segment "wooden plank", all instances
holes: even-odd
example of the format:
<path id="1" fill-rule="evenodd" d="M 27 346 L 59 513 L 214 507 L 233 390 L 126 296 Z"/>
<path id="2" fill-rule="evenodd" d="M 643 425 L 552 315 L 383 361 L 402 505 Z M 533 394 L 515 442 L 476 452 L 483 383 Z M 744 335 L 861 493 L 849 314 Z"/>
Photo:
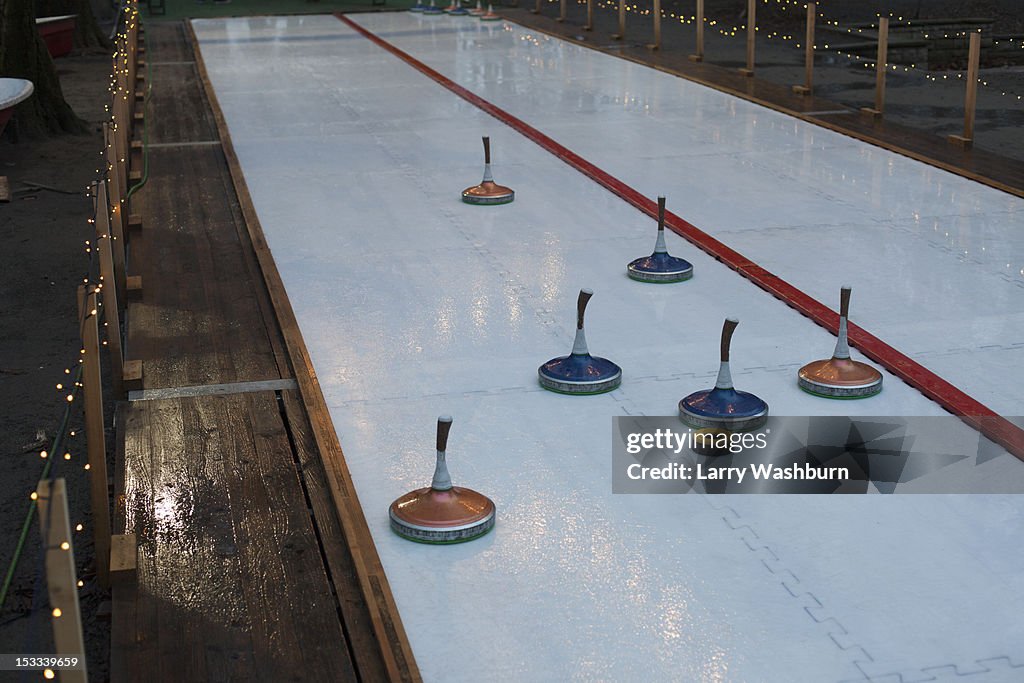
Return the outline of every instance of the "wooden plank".
<path id="1" fill-rule="evenodd" d="M 134 672 L 140 670 L 138 662 L 146 656 L 145 648 L 136 640 L 136 626 L 137 580 L 127 581 L 114 581 L 111 585 L 111 602 L 110 663 L 109 680 L 116 683 L 133 680 Z M 116 455 L 114 463 L 114 502 L 112 516 L 112 529 L 124 533 L 126 523 L 125 470 L 125 415 L 127 404 L 119 401 L 115 409 L 115 420 Z"/>
<path id="2" fill-rule="evenodd" d="M 102 384 L 100 362 L 97 293 L 88 294 L 82 339 L 84 352 L 82 356 L 83 366 L 82 379 L 85 402 L 85 421 L 90 487 L 90 497 L 95 556 L 98 582 L 105 588 L 109 585 L 110 512 L 103 409 Z"/>
<path id="3" fill-rule="evenodd" d="M 652 50 L 660 50 L 661 46 L 661 0 L 653 0 L 652 19 L 653 42 L 646 47 Z"/>
<path id="4" fill-rule="evenodd" d="M 123 505 L 126 533 L 136 533 L 138 547 L 134 621 L 121 623 L 115 610 L 112 639 L 120 647 L 112 652 L 112 672 L 117 657 L 127 654 L 129 661 L 117 664 L 117 670 L 128 676 L 121 681 L 260 680 L 252 663 L 251 627 L 244 601 L 240 567 L 227 490 L 240 449 L 235 446 L 232 428 L 238 424 L 183 399 L 125 405 L 121 412 L 124 435 L 124 470 Z"/>
<path id="5" fill-rule="evenodd" d="M 9 203 L 11 198 L 9 182 L 7 176 L 0 176 L 0 202 Z"/>
<path id="6" fill-rule="evenodd" d="M 962 136 L 950 136 L 950 140 L 965 148 L 971 148 L 973 141 L 979 64 L 981 35 L 979 32 L 971 32 L 969 39 L 969 49 L 967 79 L 965 97 L 964 132 Z"/>
<path id="7" fill-rule="evenodd" d="M 753 77 L 755 68 L 755 50 L 756 28 L 756 14 L 757 0 L 748 0 L 746 22 L 747 27 L 746 46 L 746 67 L 739 70 L 745 77 Z"/>
<path id="8" fill-rule="evenodd" d="M 274 379 L 290 376 L 279 333 L 268 330 L 268 319 L 274 324 L 267 295 L 252 254 L 247 252 L 248 235 L 239 237 L 245 230 L 230 184 L 220 179 L 229 177 L 222 151 L 215 147 L 151 149 L 150 181 L 140 194 L 141 208 L 151 225 L 174 225 L 174 230 L 152 229 L 132 236 L 132 269 L 145 275 L 145 295 L 140 302 L 133 303 L 127 320 L 126 345 L 133 357 L 146 362 L 146 389 Z M 180 195 L 192 196 L 197 201 L 181 202 Z"/>
<path id="9" fill-rule="evenodd" d="M 213 680 L 293 680 L 299 672 L 308 680 L 339 681 L 357 680 L 311 517 L 275 391 L 237 395 L 193 397 L 129 404 L 122 410 L 125 444 L 124 508 L 127 529 L 138 534 L 138 613 L 134 626 L 134 640 L 146 653 L 135 673 L 154 681 Z M 117 622 L 116 641 L 120 649 L 126 641 L 124 622 Z"/>
<path id="10" fill-rule="evenodd" d="M 625 0 L 619 0 L 618 5 L 618 31 L 610 37 L 615 40 L 623 40 L 625 37 L 625 30 L 626 8 Z"/>
<path id="11" fill-rule="evenodd" d="M 42 545 L 45 550 L 45 570 L 54 639 L 55 654 L 64 657 L 77 657 L 81 662 L 80 668 L 61 670 L 60 680 L 73 683 L 86 683 L 88 679 L 78 595 L 77 581 L 69 518 L 65 480 L 59 478 L 52 480 L 41 480 L 37 487 L 37 503 Z"/>
<path id="12" fill-rule="evenodd" d="M 300 396 L 296 390 L 280 392 L 304 484 L 330 573 L 340 606 L 342 617 L 356 667 L 363 681 L 386 681 L 386 666 L 373 634 L 372 621 L 368 607 L 360 589 L 356 567 L 350 550 L 344 541 L 344 537 L 311 426 Z"/>
<path id="13" fill-rule="evenodd" d="M 803 85 L 794 85 L 792 90 L 796 93 L 802 95 L 809 95 L 813 90 L 813 77 L 815 46 L 815 35 L 816 5 L 813 1 L 807 4 L 805 39 L 805 81 Z"/>
<path id="14" fill-rule="evenodd" d="M 102 289 L 104 322 L 105 322 L 108 351 L 111 359 L 111 377 L 113 393 L 119 398 L 123 398 L 125 394 L 123 371 L 124 361 L 121 340 L 120 310 L 116 294 L 114 267 L 108 209 L 109 205 L 105 183 L 99 181 L 96 185 L 98 207 L 95 220 L 95 244 L 99 256 L 101 280 L 107 286 Z"/>
<path id="15" fill-rule="evenodd" d="M 878 43 L 876 61 L 876 79 L 874 108 L 864 107 L 861 111 L 874 117 L 880 117 L 884 113 L 886 73 L 887 67 L 887 48 L 889 19 L 882 16 L 879 20 L 878 33 Z"/>
<path id="16" fill-rule="evenodd" d="M 704 57 L 704 0 L 696 0 L 695 26 L 696 36 L 696 52 L 692 54 L 688 55 L 688 59 L 693 62 L 702 62 Z"/>
<path id="17" fill-rule="evenodd" d="M 108 202 L 110 206 L 110 220 L 111 250 L 114 267 L 114 285 L 118 302 L 123 305 L 126 301 L 125 266 L 125 240 L 122 220 L 124 208 L 123 198 L 124 192 L 117 157 L 117 153 L 115 140 L 117 136 L 112 130 L 109 123 L 103 123 L 108 168 L 107 175 L 107 186 Z"/>
<path id="18" fill-rule="evenodd" d="M 111 549 L 110 568 L 112 581 L 121 581 L 133 578 L 137 567 L 137 549 L 136 536 L 133 532 L 129 534 L 113 534 L 111 541 Z"/>
<path id="19" fill-rule="evenodd" d="M 224 152 L 252 241 L 295 372 L 302 399 L 309 415 L 315 440 L 324 465 L 331 492 L 346 541 L 351 551 L 363 595 L 368 604 L 375 635 L 385 661 L 388 677 L 392 681 L 421 681 L 407 637 L 359 502 L 318 381 L 279 273 L 264 236 L 228 133 L 226 124 L 204 66 L 201 54 L 197 49 L 194 54 L 207 98 L 214 115 L 224 148 Z M 196 42 L 191 25 L 186 25 L 194 47 Z"/>
<path id="20" fill-rule="evenodd" d="M 142 360 L 125 361 L 122 373 L 124 386 L 127 391 L 136 391 L 142 389 L 144 382 L 144 366 Z"/>
<path id="21" fill-rule="evenodd" d="M 262 392 L 196 400 L 197 407 L 212 403 L 237 406 L 224 414 L 225 419 L 240 415 L 240 419 L 223 427 L 236 437 L 248 433 L 250 441 L 243 444 L 235 437 L 236 447 L 245 446 L 245 456 L 236 466 L 228 486 L 242 572 L 242 580 L 251 621 L 258 670 L 271 680 L 281 680 L 295 671 L 316 672 L 315 677 L 328 681 L 356 681 L 336 603 L 329 585 L 287 432 L 284 428 L 275 392 Z"/>

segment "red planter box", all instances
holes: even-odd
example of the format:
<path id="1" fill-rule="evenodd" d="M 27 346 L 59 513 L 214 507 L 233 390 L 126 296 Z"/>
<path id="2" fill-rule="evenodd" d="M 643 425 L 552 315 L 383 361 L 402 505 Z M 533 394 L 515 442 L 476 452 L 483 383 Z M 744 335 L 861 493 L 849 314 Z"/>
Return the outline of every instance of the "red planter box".
<path id="1" fill-rule="evenodd" d="M 64 56 L 70 53 L 72 49 L 76 15 L 59 16 L 36 19 L 37 29 L 47 46 L 49 54 L 54 58 Z"/>

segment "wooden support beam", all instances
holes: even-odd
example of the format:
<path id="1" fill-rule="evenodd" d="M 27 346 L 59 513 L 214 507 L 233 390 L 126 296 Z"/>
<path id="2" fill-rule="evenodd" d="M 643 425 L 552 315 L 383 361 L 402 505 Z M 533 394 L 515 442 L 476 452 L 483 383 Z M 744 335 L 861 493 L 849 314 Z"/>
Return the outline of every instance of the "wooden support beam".
<path id="1" fill-rule="evenodd" d="M 112 237 L 111 249 L 114 266 L 114 278 L 113 285 L 116 291 L 118 302 L 122 304 L 126 302 L 125 261 L 125 233 L 123 227 L 123 213 L 125 208 L 123 198 L 123 188 L 121 184 L 121 175 L 118 171 L 116 136 L 108 123 L 104 123 L 108 167 L 107 182 L 108 203 L 110 207 L 110 233 Z"/>
<path id="2" fill-rule="evenodd" d="M 121 581 L 134 579 L 137 568 L 137 547 L 136 536 L 133 532 L 129 534 L 116 534 L 112 536 L 111 542 L 110 572 L 112 581 Z"/>
<path id="3" fill-rule="evenodd" d="M 560 0 L 560 8 L 559 15 L 555 20 L 559 22 L 564 22 L 567 17 L 567 0 Z"/>
<path id="4" fill-rule="evenodd" d="M 65 482 L 63 478 L 51 480 L 40 480 L 37 486 L 37 503 L 43 547 L 45 551 L 45 570 L 54 638 L 54 654 L 63 657 L 76 657 L 80 663 L 80 668 L 60 670 L 59 677 L 62 682 L 86 683 L 88 678 L 86 664 L 77 581 Z"/>
<path id="5" fill-rule="evenodd" d="M 661 46 L 661 0 L 653 0 L 653 8 L 652 12 L 653 26 L 653 42 L 646 47 L 652 50 L 660 50 Z"/>
<path id="6" fill-rule="evenodd" d="M 625 25 L 626 9 L 625 0 L 619 0 L 618 7 L 618 32 L 610 36 L 615 40 L 622 40 L 625 36 Z"/>
<path id="7" fill-rule="evenodd" d="M 97 211 L 95 243 L 99 255 L 100 273 L 104 287 L 101 289 L 103 315 L 106 328 L 107 344 L 111 359 L 111 376 L 114 394 L 120 398 L 126 397 L 123 382 L 123 360 L 119 314 L 120 308 L 114 284 L 115 279 L 112 252 L 114 246 L 111 239 L 105 183 L 98 183 L 99 203 L 102 209 Z"/>
<path id="8" fill-rule="evenodd" d="M 127 276 L 126 280 L 127 292 L 130 301 L 137 301 L 141 299 L 143 288 L 143 278 L 139 275 L 132 276 Z"/>
<path id="9" fill-rule="evenodd" d="M 107 473 L 101 373 L 100 368 L 98 310 L 97 293 L 88 294 L 82 338 L 83 346 L 83 369 L 82 378 L 85 402 L 85 421 L 90 487 L 91 508 L 97 576 L 100 585 L 105 588 L 109 587 L 110 522 L 110 505 Z"/>
<path id="10" fill-rule="evenodd" d="M 132 360 L 124 362 L 124 367 L 123 374 L 125 391 L 137 391 L 143 389 L 143 362 L 140 360 Z"/>
<path id="11" fill-rule="evenodd" d="M 141 215 L 137 214 L 130 214 L 128 218 L 127 226 L 130 232 L 135 231 L 140 231 L 143 226 L 143 220 Z"/>
<path id="12" fill-rule="evenodd" d="M 746 57 L 746 67 L 739 69 L 740 73 L 748 77 L 754 76 L 755 54 L 756 13 L 757 0 L 748 0 L 746 22 L 747 20 Z"/>
<path id="13" fill-rule="evenodd" d="M 586 0 L 586 22 L 582 29 L 589 31 L 593 30 L 594 0 Z"/>
<path id="14" fill-rule="evenodd" d="M 882 116 L 884 111 L 886 70 L 887 66 L 887 46 L 889 22 L 888 18 L 883 17 L 879 19 L 878 36 L 878 47 L 876 61 L 876 76 L 875 99 L 873 108 L 862 108 L 861 112 L 877 118 Z"/>
<path id="15" fill-rule="evenodd" d="M 531 9 L 530 12 L 536 14 L 541 14 L 542 0 L 536 0 L 535 6 L 534 9 Z"/>
<path id="16" fill-rule="evenodd" d="M 696 37 L 696 52 L 688 56 L 689 60 L 695 62 L 703 62 L 704 54 L 704 0 L 697 0 L 696 5 L 696 15 L 695 19 Z"/>
<path id="17" fill-rule="evenodd" d="M 806 96 L 812 93 L 813 85 L 814 51 L 815 37 L 816 5 L 813 1 L 807 4 L 807 10 L 805 40 L 805 81 L 803 85 L 794 85 L 792 89 L 795 93 Z"/>
<path id="18" fill-rule="evenodd" d="M 969 49 L 967 79 L 965 97 L 965 109 L 964 132 L 962 136 L 953 135 L 949 136 L 949 140 L 965 149 L 969 149 L 973 143 L 973 133 L 976 109 L 981 36 L 980 32 L 972 32 L 969 37 Z"/>
<path id="19" fill-rule="evenodd" d="M 9 182 L 7 176 L 0 176 L 0 201 L 5 203 L 10 201 L 10 189 Z"/>

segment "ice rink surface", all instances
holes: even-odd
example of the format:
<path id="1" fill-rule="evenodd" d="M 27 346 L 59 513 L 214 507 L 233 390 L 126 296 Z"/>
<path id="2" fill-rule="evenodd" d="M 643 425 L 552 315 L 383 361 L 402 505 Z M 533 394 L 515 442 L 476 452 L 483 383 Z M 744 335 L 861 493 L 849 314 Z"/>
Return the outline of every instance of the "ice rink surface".
<path id="1" fill-rule="evenodd" d="M 1024 513 L 1018 496 L 637 496 L 611 495 L 610 416 L 673 414 L 679 398 L 713 384 L 722 318 L 740 317 L 731 355 L 737 387 L 763 397 L 776 415 L 943 415 L 944 410 L 886 372 L 883 394 L 868 401 L 835 403 L 804 394 L 795 385 L 796 368 L 831 353 L 835 337 L 671 233 L 669 251 L 694 263 L 692 282 L 650 286 L 627 279 L 625 263 L 652 251 L 655 222 L 528 140 L 433 82 L 331 16 L 195 20 L 193 26 L 254 203 L 305 338 L 420 668 L 427 680 L 574 680 L 793 681 L 902 680 L 1018 680 L 1024 676 Z M 1023 200 L 674 77 L 503 23 L 383 12 L 352 19 L 648 195 L 667 194 L 669 209 L 820 300 L 837 307 L 839 285 L 854 285 L 852 319 L 999 412 L 1019 415 L 1024 393 Z M 430 483 L 436 415 L 455 415 L 448 456 L 454 481 L 491 495 L 498 507 L 497 529 L 483 540 L 452 547 L 420 546 L 389 532 L 386 506 L 403 492 Z M 571 349 L 578 288 L 594 288 L 586 322 L 591 351 L 623 366 L 623 386 L 608 395 L 572 398 L 542 391 L 535 380 L 538 365 Z M 517 192 L 515 203 L 494 208 L 464 205 L 458 193 L 481 179 L 481 135 L 491 136 L 495 178 Z M 1022 464 L 1005 454 L 984 464 L 996 477 L 1019 471 Z"/>

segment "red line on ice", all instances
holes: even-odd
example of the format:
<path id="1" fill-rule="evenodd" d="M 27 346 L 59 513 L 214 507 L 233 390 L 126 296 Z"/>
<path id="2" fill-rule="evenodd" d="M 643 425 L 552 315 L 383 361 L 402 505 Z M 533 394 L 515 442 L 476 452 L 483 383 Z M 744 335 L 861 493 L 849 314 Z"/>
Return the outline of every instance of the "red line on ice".
<path id="1" fill-rule="evenodd" d="M 849 322 L 848 333 L 850 343 L 867 356 L 973 427 L 1024 461 L 1024 431 L 960 389 L 857 325 Z M 402 50 L 357 24 L 341 13 L 334 13 L 337 18 L 371 41 L 454 93 L 507 125 L 651 217 L 657 217 L 657 203 L 518 118 L 454 82 Z M 823 304 L 673 213 L 666 211 L 665 225 L 690 242 L 834 334 L 838 333 L 838 314 Z"/>

